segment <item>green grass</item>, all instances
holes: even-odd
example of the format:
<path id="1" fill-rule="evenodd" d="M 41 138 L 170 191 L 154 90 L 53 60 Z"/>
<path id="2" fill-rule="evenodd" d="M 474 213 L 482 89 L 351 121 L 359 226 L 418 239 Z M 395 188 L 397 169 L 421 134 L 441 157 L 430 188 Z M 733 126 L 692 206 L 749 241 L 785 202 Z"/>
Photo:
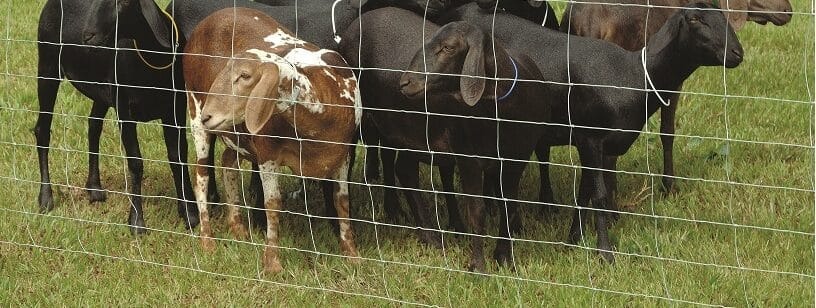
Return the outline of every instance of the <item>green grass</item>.
<path id="1" fill-rule="evenodd" d="M 570 216 L 565 209 L 551 217 L 543 217 L 525 207 L 523 238 L 541 242 L 520 242 L 515 245 L 517 272 L 489 265 L 489 277 L 464 272 L 469 249 L 465 238 L 451 238 L 445 253 L 420 246 L 410 230 L 355 223 L 361 255 L 372 260 L 354 266 L 333 255 L 339 252 L 337 240 L 324 221 L 313 221 L 294 215 L 282 215 L 282 245 L 293 248 L 282 251 L 283 273 L 273 276 L 259 274 L 262 233 L 253 231 L 251 244 L 232 241 L 220 216 L 215 219 L 215 235 L 222 238 L 215 253 L 203 253 L 196 238 L 182 228 L 171 199 L 151 197 L 145 199 L 146 222 L 154 231 L 142 237 L 131 237 L 125 224 L 128 207 L 125 196 L 110 192 L 106 204 L 89 204 L 82 189 L 87 174 L 86 133 L 90 101 L 64 82 L 60 92 L 53 126 L 51 169 L 55 187 L 56 210 L 44 215 L 37 214 L 38 175 L 32 130 L 36 117 L 36 24 L 43 1 L 10 0 L 0 4 L 0 36 L 0 44 L 0 124 L 0 256 L 0 306 L 19 305 L 235 305 L 268 304 L 280 306 L 338 304 L 361 306 L 391 305 L 398 301 L 436 305 L 658 306 L 691 303 L 737 306 L 814 306 L 814 199 L 813 104 L 814 78 L 814 17 L 798 14 L 787 27 L 748 25 L 738 34 L 747 52 L 744 64 L 726 74 L 727 93 L 756 99 L 686 94 L 678 111 L 678 134 L 693 136 L 676 138 L 677 174 L 691 179 L 678 181 L 681 193 L 665 197 L 658 192 L 659 178 L 640 174 L 658 174 L 662 168 L 659 141 L 654 134 L 644 134 L 620 163 L 620 193 L 618 200 L 628 212 L 610 231 L 620 254 L 616 265 L 606 265 L 589 249 L 563 247 Z M 165 158 L 158 124 L 139 125 L 145 164 L 144 194 L 151 196 L 175 196 Z M 111 191 L 125 191 L 125 171 L 116 127 L 108 122 L 102 139 L 102 184 Z M 722 68 L 700 69 L 686 84 L 685 91 L 724 95 Z M 553 167 L 552 176 L 558 201 L 572 205 L 573 167 Z M 353 217 L 370 220 L 372 210 L 369 190 L 360 185 L 352 188 Z M 527 171 L 522 183 L 522 200 L 535 200 L 538 173 Z M 575 165 L 576 152 L 563 148 L 553 151 L 554 163 Z M 309 188 L 310 203 L 322 210 L 319 188 Z M 796 0 L 795 11 L 811 12 L 810 2 Z M 659 122 L 656 116 L 647 124 L 647 131 L 654 133 Z M 302 213 L 306 207 L 289 202 L 286 209 Z M 298 183 L 289 178 L 284 189 L 292 190 Z M 380 200 L 381 189 L 373 188 L 374 200 Z M 488 226 L 496 235 L 495 217 Z M 592 236 L 583 246 L 595 247 Z M 362 181 L 360 170 L 356 170 L 354 180 Z M 724 138 L 749 142 L 731 141 L 726 149 Z"/>

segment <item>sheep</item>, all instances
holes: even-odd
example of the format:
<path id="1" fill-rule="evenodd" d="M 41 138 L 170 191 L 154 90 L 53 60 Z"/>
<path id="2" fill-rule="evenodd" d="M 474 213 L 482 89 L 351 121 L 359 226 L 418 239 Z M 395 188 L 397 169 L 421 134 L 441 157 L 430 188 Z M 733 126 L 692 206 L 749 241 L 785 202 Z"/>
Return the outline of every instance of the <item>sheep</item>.
<path id="1" fill-rule="evenodd" d="M 551 29 L 557 30 L 559 26 L 555 11 L 546 0 L 476 0 L 477 3 L 482 9 L 493 10 L 497 4 L 499 9 L 511 14 L 518 16 Z"/>
<path id="2" fill-rule="evenodd" d="M 66 77 L 77 90 L 93 101 L 88 123 L 89 157 L 89 171 L 86 188 L 91 203 L 104 201 L 107 196 L 100 183 L 98 156 L 103 120 L 109 108 L 115 109 L 129 172 L 128 193 L 130 204 L 128 223 L 133 234 L 140 234 L 146 231 L 142 209 L 142 188 L 143 167 L 135 123 L 161 119 L 165 146 L 178 200 L 178 211 L 189 229 L 198 225 L 198 214 L 193 202 L 193 193 L 186 164 L 187 153 L 184 100 L 182 89 L 180 68 L 172 65 L 176 56 L 170 54 L 181 41 L 169 18 L 165 16 L 152 0 L 130 1 L 86 1 L 48 0 L 41 11 L 38 30 L 38 92 L 39 112 L 34 131 L 36 139 L 41 182 L 38 200 L 40 212 L 52 211 L 54 204 L 48 161 L 50 147 L 51 125 L 56 97 L 61 80 Z M 109 48 L 115 46 L 123 49 L 117 50 Z M 119 32 L 115 34 L 117 20 Z"/>
<path id="3" fill-rule="evenodd" d="M 551 129 L 540 142 L 538 148 L 563 145 L 572 145 L 577 147 L 583 169 L 577 202 L 569 234 L 569 243 L 577 243 L 584 235 L 581 211 L 591 204 L 594 209 L 598 251 L 605 261 L 614 262 L 613 250 L 609 242 L 606 219 L 609 202 L 610 184 L 603 175 L 615 172 L 612 158 L 625 154 L 638 136 L 648 116 L 657 111 L 666 100 L 666 91 L 675 89 L 700 66 L 716 66 L 735 67 L 743 61 L 743 50 L 733 30 L 722 13 L 709 4 L 695 2 L 672 15 L 642 50 L 631 52 L 603 40 L 569 35 L 541 27 L 507 14 L 486 14 L 471 6 L 461 7 L 448 18 L 472 22 L 486 31 L 494 31 L 496 37 L 506 42 L 509 48 L 524 52 L 533 58 L 547 81 L 556 82 L 547 84 L 547 97 L 553 98 L 553 121 L 562 125 Z M 601 87 L 593 85 L 607 85 L 613 87 Z"/>
<path id="4" fill-rule="evenodd" d="M 394 219 L 401 214 L 396 193 L 388 187 L 395 187 L 394 174 L 400 175 L 400 187 L 418 188 L 417 172 L 406 168 L 395 168 L 396 153 L 393 148 L 427 150 L 424 139 L 424 130 L 420 135 L 419 129 L 406 130 L 426 121 L 425 116 L 413 113 L 399 114 L 385 110 L 402 110 L 421 111 L 416 105 L 409 102 L 399 91 L 398 84 L 400 76 L 397 71 L 367 70 L 360 70 L 358 76 L 365 111 L 364 116 L 363 137 L 366 144 L 382 144 L 384 183 L 387 187 L 384 192 L 384 203 L 386 218 Z M 413 55 L 413 48 L 419 48 L 422 41 L 421 32 L 432 33 L 437 30 L 438 26 L 407 10 L 392 8 L 384 8 L 365 13 L 351 24 L 341 35 L 344 39 L 339 45 L 338 50 L 349 62 L 352 67 L 372 67 L 399 70 L 407 68 Z M 419 194 L 409 191 L 404 194 L 417 224 L 421 229 L 416 229 L 419 240 L 426 244 L 437 247 L 441 246 L 438 235 L 430 230 L 436 228 L 432 224 L 426 204 Z M 365 132 L 383 132 L 381 138 L 376 143 L 366 140 Z M 440 155 L 433 158 L 437 165 L 444 160 L 443 165 L 453 163 L 452 159 L 445 159 Z M 412 162 L 408 161 L 409 155 L 404 155 L 399 166 L 410 166 Z M 366 157 L 369 163 L 377 149 L 370 148 Z M 448 203 L 449 210 L 457 205 Z M 416 142 L 406 147 L 408 141 Z M 392 46 L 403 46 L 396 50 Z M 381 29 L 377 25 L 385 27 Z"/>
<path id="5" fill-rule="evenodd" d="M 434 163 L 450 166 L 454 164 L 459 168 L 464 193 L 472 194 L 464 199 L 471 209 L 468 218 L 472 233 L 483 234 L 482 214 L 483 202 L 472 195 L 482 194 L 483 184 L 490 189 L 498 185 L 499 162 L 492 160 L 460 156 L 456 154 L 473 154 L 498 158 L 496 137 L 501 140 L 501 158 L 527 158 L 532 153 L 536 140 L 544 130 L 538 125 L 501 124 L 500 136 L 496 136 L 496 121 L 466 119 L 460 116 L 472 116 L 492 118 L 496 116 L 496 100 L 500 97 L 498 113 L 502 118 L 548 120 L 548 104 L 532 104 L 524 97 L 545 97 L 542 87 L 516 80 L 541 78 L 533 62 L 526 57 L 497 47 L 494 55 L 492 39 L 482 31 L 463 23 L 448 25 L 440 28 L 407 11 L 394 8 L 384 8 L 365 13 L 346 30 L 339 48 L 353 66 L 382 68 L 387 70 L 362 70 L 360 78 L 364 107 L 377 109 L 371 113 L 386 145 L 411 153 L 409 160 L 427 160 L 429 150 L 434 152 Z M 406 74 L 391 70 L 421 70 L 422 51 L 423 47 L 430 60 L 434 53 L 428 48 L 436 48 L 442 38 L 456 39 L 461 44 L 451 47 L 452 58 L 446 58 L 444 63 L 456 74 L 501 77 L 502 81 L 463 78 L 461 88 L 458 78 L 428 77 L 429 89 L 427 104 L 423 103 L 422 75 Z M 503 196 L 512 199 L 516 196 L 521 173 L 525 165 L 505 161 L 501 180 Z M 421 207 L 420 196 L 416 191 L 407 192 L 407 198 L 426 231 L 419 235 L 427 242 L 435 241 L 427 216 L 427 207 Z M 474 236 L 471 243 L 472 252 L 468 267 L 472 270 L 484 271 L 482 236 Z M 510 203 L 500 229 L 504 238 L 515 232 L 515 204 Z M 510 240 L 499 240 L 493 257 L 501 263 L 509 263 Z M 419 179 L 409 174 L 405 174 L 399 178 L 402 185 L 415 188 Z M 422 46 L 423 34 L 435 33 L 433 39 Z M 411 111 L 433 113 L 428 116 Z M 410 113 L 394 112 L 389 110 L 402 110 Z M 440 72 L 439 67 L 432 67 L 434 72 Z M 448 90 L 440 94 L 440 87 Z M 398 42 L 402 48 L 393 48 Z"/>
<path id="6" fill-rule="evenodd" d="M 278 258 L 278 212 L 281 208 L 281 199 L 276 172 L 282 167 L 288 167 L 293 173 L 312 178 L 330 179 L 337 182 L 331 191 L 323 191 L 332 194 L 339 221 L 341 251 L 352 260 L 359 260 L 349 216 L 348 171 L 355 132 L 361 118 L 360 97 L 356 77 L 339 54 L 299 39 L 275 20 L 259 11 L 246 8 L 231 8 L 217 11 L 202 21 L 193 32 L 186 47 L 183 62 L 189 109 L 198 159 L 206 159 L 211 138 L 218 134 L 229 148 L 222 156 L 226 189 L 230 204 L 237 204 L 237 156 L 256 162 L 260 167 L 267 217 L 267 238 L 263 261 L 265 271 L 273 273 L 281 272 L 282 267 Z M 200 166 L 196 173 L 196 194 L 201 220 L 201 240 L 205 251 L 214 249 L 206 200 L 209 177 Z M 236 207 L 230 206 L 228 216 L 230 228 L 236 236 L 243 237 L 246 233 Z"/>
<path id="7" fill-rule="evenodd" d="M 569 3 L 562 18 L 561 30 L 576 35 L 602 39 L 616 44 L 628 50 L 633 51 L 643 48 L 647 42 L 680 7 L 696 1 L 688 0 L 616 0 L 611 2 L 620 4 L 643 5 L 649 4 L 662 7 L 649 8 L 642 6 L 629 6 L 607 5 L 611 1 L 601 0 L 588 3 Z M 718 1 L 728 9 L 737 11 L 725 12 L 732 27 L 737 31 L 749 20 L 764 25 L 769 21 L 778 26 L 788 23 L 792 17 L 790 1 L 786 0 L 728 0 L 730 1 Z M 675 129 L 675 117 L 679 93 L 670 93 L 667 99 L 674 103 L 661 108 L 661 143 L 663 147 L 663 176 L 662 181 L 664 192 L 674 192 L 678 190 L 674 183 L 674 174 L 673 145 Z M 683 87 L 679 85 L 674 91 L 679 92 Z"/>

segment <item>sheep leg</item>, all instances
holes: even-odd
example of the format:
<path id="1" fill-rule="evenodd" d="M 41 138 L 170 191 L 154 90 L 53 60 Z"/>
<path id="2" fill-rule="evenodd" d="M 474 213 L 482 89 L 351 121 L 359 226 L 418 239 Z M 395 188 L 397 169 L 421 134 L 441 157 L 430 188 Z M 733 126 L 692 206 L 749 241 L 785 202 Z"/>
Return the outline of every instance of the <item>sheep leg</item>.
<path id="1" fill-rule="evenodd" d="M 278 235 L 279 223 L 279 212 L 282 206 L 281 194 L 278 182 L 278 177 L 274 172 L 277 167 L 272 161 L 263 163 L 259 165 L 261 181 L 263 186 L 267 222 L 266 239 L 266 245 L 264 250 L 263 261 L 264 271 L 272 274 L 282 272 L 282 267 L 278 255 L 279 239 Z"/>
<path id="2" fill-rule="evenodd" d="M 339 231 L 341 251 L 345 256 L 349 257 L 351 262 L 356 263 L 360 263 L 359 255 L 354 240 L 354 236 L 350 219 L 348 180 L 349 161 L 347 160 L 337 171 L 334 178 L 337 182 L 334 186 L 334 204 L 339 224 Z M 327 208 L 330 205 L 326 204 Z"/>
<path id="3" fill-rule="evenodd" d="M 419 162 L 414 156 L 408 155 L 400 155 L 397 159 L 395 169 L 401 187 L 411 188 L 403 192 L 409 204 L 415 221 L 415 225 L 420 227 L 418 236 L 422 242 L 436 248 L 441 248 L 441 235 L 434 231 L 437 228 L 433 226 L 428 205 L 419 192 L 415 190 L 419 188 Z"/>
<path id="4" fill-rule="evenodd" d="M 188 150 L 186 136 L 186 129 L 183 128 L 185 121 L 183 117 L 185 113 L 183 109 L 176 112 L 176 118 L 172 119 L 167 119 L 163 121 L 164 126 L 162 127 L 169 164 L 173 177 L 176 193 L 179 199 L 177 203 L 177 208 L 179 216 L 184 220 L 186 229 L 191 230 L 197 226 L 199 222 L 199 214 L 194 201 L 194 194 L 187 165 Z"/>
<path id="5" fill-rule="evenodd" d="M 215 142 L 216 138 L 212 138 L 209 144 L 209 149 L 207 157 L 210 158 L 207 163 L 207 171 L 210 179 L 213 179 L 208 182 L 208 196 L 207 200 L 212 203 L 220 203 L 220 198 L 215 180 L 215 169 L 214 165 L 215 153 Z"/>
<path id="6" fill-rule="evenodd" d="M 449 228 L 453 228 L 454 231 L 465 233 L 467 230 L 464 223 L 462 220 L 459 206 L 456 198 L 453 192 L 455 192 L 454 181 L 454 171 L 455 165 L 440 165 L 439 167 L 440 175 L 443 187 L 448 213 Z"/>
<path id="7" fill-rule="evenodd" d="M 510 201 L 504 201 L 504 208 L 498 208 L 501 213 L 499 231 L 500 239 L 497 240 L 497 244 L 494 251 L 494 259 L 501 265 L 508 266 L 514 268 L 512 236 L 519 233 L 521 226 L 521 218 L 518 214 L 518 206 L 516 201 L 511 200 L 518 200 L 519 181 L 524 170 L 525 164 L 513 163 L 505 163 L 501 176 L 501 185 L 495 189 L 499 196 Z M 500 184 L 497 180 L 495 184 Z"/>
<path id="8" fill-rule="evenodd" d="M 141 190 L 143 175 L 143 162 L 141 157 L 136 128 L 136 123 L 131 119 L 126 119 L 122 118 L 120 122 L 120 127 L 121 139 L 125 152 L 129 173 L 130 183 L 129 200 L 131 205 L 128 222 L 131 228 L 131 232 L 133 235 L 146 233 L 142 203 L 142 197 Z M 122 108 L 120 114 L 126 113 L 126 109 Z"/>
<path id="9" fill-rule="evenodd" d="M 603 176 L 607 194 L 608 194 L 607 201 L 607 208 L 612 211 L 608 213 L 610 220 L 614 222 L 619 218 L 620 211 L 618 207 L 616 198 L 617 188 L 617 174 L 615 171 L 618 169 L 616 168 L 618 156 L 604 156 Z"/>
<path id="10" fill-rule="evenodd" d="M 590 190 L 579 195 L 589 196 L 592 206 L 596 209 L 607 209 L 608 194 L 604 182 L 603 172 L 599 170 L 603 165 L 603 142 L 599 140 L 590 139 L 592 140 L 580 140 L 578 150 L 582 166 L 588 167 L 582 173 L 582 182 L 588 185 L 581 185 L 581 190 Z M 607 220 L 608 212 L 594 210 L 595 225 L 597 234 L 597 246 L 599 253 L 604 259 L 610 263 L 614 263 L 614 257 L 608 235 L 608 229 Z M 583 181 L 586 177 L 586 182 Z"/>
<path id="11" fill-rule="evenodd" d="M 395 168 L 397 153 L 396 151 L 388 149 L 381 149 L 381 156 L 383 172 L 383 183 L 385 187 L 383 189 L 383 204 L 386 221 L 397 223 L 400 217 L 407 217 L 401 207 L 397 193 L 395 177 Z"/>
<path id="12" fill-rule="evenodd" d="M 457 164 L 459 168 L 462 191 L 467 195 L 463 198 L 463 202 L 468 210 L 467 217 L 471 234 L 471 254 L 468 266 L 469 270 L 477 272 L 484 272 L 485 268 L 484 256 L 483 252 L 484 240 L 482 236 L 484 233 L 484 203 L 482 198 L 473 196 L 480 196 L 484 194 L 483 184 L 483 174 L 478 162 L 472 159 L 462 157 L 457 159 Z"/>
<path id="13" fill-rule="evenodd" d="M 232 149 L 226 148 L 222 154 L 222 171 L 224 186 L 227 198 L 227 218 L 231 233 L 236 239 L 245 240 L 248 236 L 247 229 L 243 221 L 240 208 L 241 200 L 240 196 L 241 192 L 240 183 L 239 162 L 237 157 L 238 153 Z"/>
<path id="14" fill-rule="evenodd" d="M 327 217 L 329 223 L 332 229 L 335 233 L 340 232 L 339 227 L 338 221 L 332 218 L 339 218 L 336 206 L 337 206 L 337 201 L 335 198 L 335 181 L 321 180 L 320 182 L 322 189 L 324 200 L 324 205 L 325 209 L 324 216 Z"/>
<path id="15" fill-rule="evenodd" d="M 380 137 L 376 127 L 370 115 L 367 113 L 363 116 L 360 128 L 360 134 L 364 144 L 372 147 L 365 147 L 366 152 L 365 159 L 366 163 L 365 168 L 365 176 L 368 181 L 376 180 L 380 177 L 379 168 L 380 163 L 378 153 L 379 149 L 376 146 L 380 144 Z"/>
<path id="16" fill-rule="evenodd" d="M 254 205 L 252 209 L 250 209 L 249 221 L 251 225 L 261 229 L 266 229 L 266 217 L 264 209 L 265 206 L 264 201 L 261 181 L 259 173 L 259 166 L 253 162 L 252 165 L 252 173 L 250 177 L 250 189 L 254 195 Z"/>
<path id="17" fill-rule="evenodd" d="M 582 241 L 585 234 L 585 229 L 589 220 L 589 215 L 582 209 L 587 207 L 590 203 L 592 190 L 592 178 L 588 175 L 587 170 L 582 170 L 578 189 L 578 193 L 576 207 L 573 212 L 573 216 L 569 233 L 568 242 L 570 244 L 577 245 Z"/>
<path id="18" fill-rule="evenodd" d="M 38 71 L 38 75 L 46 78 L 37 78 L 39 109 L 38 118 L 34 129 L 34 133 L 36 138 L 38 159 L 40 174 L 40 191 L 38 196 L 38 200 L 40 212 L 44 213 L 52 210 L 54 203 L 48 161 L 48 157 L 50 148 L 51 130 L 51 125 L 53 117 L 53 113 L 58 89 L 60 83 L 58 79 L 45 79 L 47 78 L 59 78 L 59 71 L 56 63 L 47 63 L 51 61 L 44 59 L 56 59 L 57 52 L 50 53 L 46 52 L 47 47 L 43 44 L 37 47 L 40 55 L 40 61 Z"/>
<path id="19" fill-rule="evenodd" d="M 679 95 L 675 93 L 671 95 L 670 99 L 671 105 L 661 108 L 661 125 L 660 129 L 661 133 L 661 137 L 660 137 L 663 150 L 663 175 L 662 180 L 663 188 L 666 193 L 676 193 L 678 190 L 674 184 L 673 146 L 675 130 L 675 117 Z"/>
<path id="20" fill-rule="evenodd" d="M 106 199 L 106 193 L 101 186 L 99 166 L 99 152 L 100 138 L 103 127 L 103 120 L 107 113 L 108 107 L 103 103 L 94 101 L 88 121 L 89 171 L 85 187 L 87 192 L 90 203 L 99 202 L 104 202 Z"/>
<path id="21" fill-rule="evenodd" d="M 194 190 L 199 216 L 200 237 L 203 250 L 211 252 L 215 250 L 215 243 L 212 234 L 208 209 L 208 195 L 209 185 L 211 177 L 210 170 L 213 158 L 209 155 L 212 151 L 215 136 L 208 133 L 197 118 L 191 119 L 191 129 L 196 150 L 197 162 L 195 166 L 195 174 L 196 184 Z"/>
<path id="22" fill-rule="evenodd" d="M 543 142 L 539 142 L 536 147 L 535 151 L 538 162 L 539 170 L 539 194 L 538 201 L 546 204 L 541 204 L 539 208 L 542 215 L 548 216 L 554 214 L 556 208 L 553 204 L 555 203 L 553 190 L 549 175 L 550 145 Z"/>

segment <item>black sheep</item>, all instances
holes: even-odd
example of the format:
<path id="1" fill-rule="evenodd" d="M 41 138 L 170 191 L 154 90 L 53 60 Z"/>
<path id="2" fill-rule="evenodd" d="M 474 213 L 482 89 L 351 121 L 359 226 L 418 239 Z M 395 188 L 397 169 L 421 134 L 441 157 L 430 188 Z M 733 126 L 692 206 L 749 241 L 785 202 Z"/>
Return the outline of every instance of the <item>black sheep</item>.
<path id="1" fill-rule="evenodd" d="M 506 14 L 496 14 L 494 30 L 494 15 L 485 13 L 473 5 L 460 7 L 450 18 L 472 22 L 488 32 L 495 31 L 496 38 L 506 42 L 510 49 L 519 50 L 531 56 L 547 81 L 547 96 L 554 99 L 553 118 L 558 125 L 539 144 L 537 151 L 540 160 L 548 160 L 550 146 L 573 145 L 577 147 L 583 168 L 576 209 L 570 232 L 570 242 L 575 243 L 583 236 L 581 210 L 591 205 L 595 208 L 595 224 L 598 234 L 598 248 L 602 256 L 611 263 L 614 259 L 607 233 L 607 213 L 617 211 L 610 202 L 609 193 L 613 184 L 614 174 L 616 157 L 626 153 L 642 129 L 648 116 L 663 106 L 669 91 L 675 89 L 700 66 L 724 65 L 729 68 L 735 67 L 743 60 L 743 49 L 723 14 L 707 4 L 697 3 L 675 13 L 652 38 L 643 50 L 631 52 L 603 40 L 574 36 L 538 26 L 525 20 Z M 548 175 L 544 169 L 541 178 L 549 185 Z"/>
<path id="2" fill-rule="evenodd" d="M 106 196 L 100 182 L 98 160 L 99 142 L 104 118 L 109 108 L 115 108 L 129 171 L 129 197 L 131 205 L 128 222 L 134 234 L 146 231 L 142 211 L 142 185 L 143 167 L 135 123 L 161 119 L 168 158 L 178 198 L 178 211 L 190 229 L 199 223 L 187 166 L 186 117 L 186 106 L 180 67 L 172 65 L 177 57 L 170 52 L 183 41 L 174 30 L 171 21 L 152 0 L 120 1 L 48 0 L 41 13 L 38 31 L 38 96 L 40 113 L 34 130 L 37 141 L 41 186 L 38 200 L 41 211 L 50 211 L 54 204 L 48 165 L 51 125 L 57 92 L 62 78 L 67 78 L 75 88 L 93 101 L 89 122 L 89 174 L 86 185 L 91 202 L 104 201 Z M 112 32 L 118 26 L 118 35 Z"/>

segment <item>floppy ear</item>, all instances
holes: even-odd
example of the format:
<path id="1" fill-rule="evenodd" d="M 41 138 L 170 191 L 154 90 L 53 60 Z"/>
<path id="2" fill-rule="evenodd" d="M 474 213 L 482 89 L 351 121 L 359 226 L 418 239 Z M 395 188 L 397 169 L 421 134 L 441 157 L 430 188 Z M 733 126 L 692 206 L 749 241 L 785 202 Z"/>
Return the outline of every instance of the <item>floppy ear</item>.
<path id="1" fill-rule="evenodd" d="M 734 30 L 737 31 L 743 27 L 747 20 L 748 16 L 747 12 L 749 0 L 719 0 L 720 5 L 723 9 L 738 10 L 740 12 L 733 11 L 729 12 L 725 11 L 723 12 Z"/>
<path id="2" fill-rule="evenodd" d="M 528 4 L 532 7 L 541 7 L 544 2 L 544 0 L 528 0 Z"/>
<path id="3" fill-rule="evenodd" d="M 277 104 L 279 79 L 279 70 L 276 64 L 272 63 L 263 63 L 259 71 L 261 75 L 259 80 L 252 89 L 247 100 L 245 114 L 245 124 L 249 132 L 253 134 L 257 134 L 262 129 L 272 116 Z"/>
<path id="4" fill-rule="evenodd" d="M 484 37 L 480 31 L 470 31 L 467 35 L 467 42 L 469 47 L 468 52 L 465 58 L 461 74 L 463 75 L 460 79 L 460 93 L 465 103 L 470 106 L 474 105 L 480 100 L 485 88 L 485 81 L 484 77 L 485 73 L 484 61 Z M 473 77 L 464 77 L 466 76 L 475 76 Z"/>
<path id="5" fill-rule="evenodd" d="M 141 13 L 147 22 L 157 40 L 163 47 L 170 48 L 173 46 L 171 35 L 177 35 L 172 32 L 172 25 L 167 26 L 164 21 L 168 17 L 164 15 L 153 0 L 140 0 Z"/>

